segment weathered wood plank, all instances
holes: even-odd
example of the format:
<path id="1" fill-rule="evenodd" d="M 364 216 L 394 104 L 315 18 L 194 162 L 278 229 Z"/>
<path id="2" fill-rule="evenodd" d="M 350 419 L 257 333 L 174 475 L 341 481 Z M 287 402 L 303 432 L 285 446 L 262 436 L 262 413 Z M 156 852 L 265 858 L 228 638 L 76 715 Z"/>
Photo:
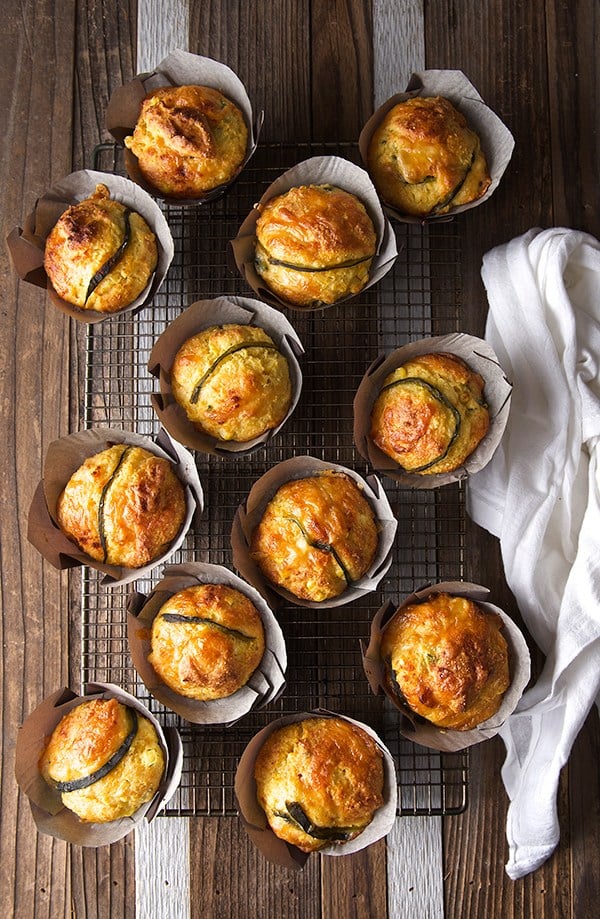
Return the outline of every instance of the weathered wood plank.
<path id="1" fill-rule="evenodd" d="M 0 666 L 2 745 L 2 783 L 0 793 L 0 891 L 5 910 L 21 917 L 67 914 L 70 904 L 67 845 L 37 835 L 28 804 L 14 783 L 14 752 L 17 727 L 44 696 L 68 680 L 67 602 L 66 579 L 44 564 L 26 540 L 26 520 L 33 491 L 40 477 L 44 452 L 50 441 L 66 430 L 68 422 L 68 386 L 63 370 L 69 363 L 69 327 L 63 315 L 47 306 L 44 292 L 16 281 L 3 245 L 0 252 L 0 274 L 3 334 L 1 341 L 0 407 L 3 435 L 0 450 L 0 478 L 4 509 L 0 585 L 2 609 L 1 624 L 3 659 Z M 0 69 L 0 103 L 4 133 L 0 166 L 3 200 L 3 236 L 26 216 L 39 194 L 70 167 L 71 155 L 74 42 L 74 5 L 71 0 L 20 2 L 7 1 L 3 7 L 2 65 Z"/>

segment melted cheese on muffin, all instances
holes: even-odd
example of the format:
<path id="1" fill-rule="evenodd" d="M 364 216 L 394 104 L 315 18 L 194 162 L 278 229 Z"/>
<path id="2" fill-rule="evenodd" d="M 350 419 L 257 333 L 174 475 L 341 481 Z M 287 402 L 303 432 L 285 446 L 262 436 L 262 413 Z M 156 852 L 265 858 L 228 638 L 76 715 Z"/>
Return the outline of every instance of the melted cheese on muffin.
<path id="1" fill-rule="evenodd" d="M 231 324 L 207 329 L 188 339 L 177 352 L 170 371 L 172 392 L 188 418 L 198 429 L 224 441 L 248 442 L 283 422 L 291 404 L 292 390 L 288 362 L 267 333 L 262 329 L 252 326 Z"/>
<path id="2" fill-rule="evenodd" d="M 265 646 L 263 624 L 256 607 L 243 593 L 225 585 L 204 584 L 186 588 L 173 595 L 161 608 L 152 624 L 150 663 L 164 683 L 180 695 L 200 700 L 209 700 L 227 697 L 246 684 L 261 662 Z"/>
<path id="3" fill-rule="evenodd" d="M 284 300 L 299 306 L 330 304 L 359 292 L 368 281 L 371 263 L 376 251 L 377 240 L 374 226 L 363 204 L 354 194 L 330 185 L 297 186 L 263 205 L 256 226 L 256 244 L 255 265 L 258 273 L 269 288 Z"/>
<path id="4" fill-rule="evenodd" d="M 117 444 L 88 458 L 71 477 L 60 496 L 57 506 L 57 517 L 60 528 L 91 558 L 109 564 L 132 568 L 141 567 L 161 555 L 176 538 L 185 519 L 186 505 L 184 489 L 170 462 L 140 447 Z"/>
<path id="5" fill-rule="evenodd" d="M 449 209 L 478 199 L 484 194 L 491 183 L 485 156 L 482 152 L 478 135 L 468 127 L 465 117 L 444 97 L 413 97 L 394 106 L 384 117 L 371 138 L 367 157 L 369 172 L 380 195 L 389 204 L 406 214 L 420 216 L 446 213 Z"/>
<path id="6" fill-rule="evenodd" d="M 53 288 L 63 300 L 82 309 L 111 313 L 122 309 L 134 301 L 146 287 L 156 267 L 158 256 L 156 237 L 142 216 L 112 198 L 106 185 L 99 184 L 91 196 L 67 209 L 62 215 L 48 235 L 45 246 L 44 267 Z"/>
<path id="7" fill-rule="evenodd" d="M 433 594 L 426 601 L 400 608 L 386 626 L 381 643 L 381 654 L 386 666 L 386 686 L 391 695 L 405 702 L 412 711 L 440 727 L 458 730 L 470 730 L 495 715 L 510 682 L 507 644 L 500 630 L 503 623 L 495 613 L 484 611 L 470 599 L 442 594 Z"/>
<path id="8" fill-rule="evenodd" d="M 457 356 L 446 353 L 435 353 L 417 356 L 399 367 L 386 377 L 372 409 L 370 435 L 374 443 L 387 455 L 408 472 L 430 475 L 455 470 L 470 456 L 489 429 L 489 413 L 483 397 L 484 379 Z"/>
<path id="9" fill-rule="evenodd" d="M 165 769 L 165 757 L 154 727 L 148 719 L 114 699 L 83 701 L 63 717 L 53 732 L 40 758 L 39 767 L 44 779 L 60 792 L 63 804 L 86 822 L 104 823 L 134 814 L 142 805 L 153 798 L 160 784 Z"/>
<path id="10" fill-rule="evenodd" d="M 165 196 L 179 198 L 199 198 L 215 188 L 230 182 L 241 168 L 247 149 L 248 131 L 242 112 L 233 102 L 216 89 L 208 86 L 186 85 L 157 88 L 144 99 L 133 134 L 125 138 L 125 144 L 138 159 L 139 167 L 145 179 Z"/>
<path id="11" fill-rule="evenodd" d="M 315 851 L 329 844 L 343 844 L 359 835 L 372 820 L 375 812 L 383 803 L 383 755 L 374 740 L 362 729 L 340 718 L 308 718 L 276 729 L 267 739 L 256 758 L 254 771 L 258 800 L 274 833 L 305 852 Z"/>
<path id="12" fill-rule="evenodd" d="M 367 572 L 374 559 L 378 543 L 378 530 L 373 510 L 354 480 L 343 473 L 327 471 L 319 475 L 293 480 L 282 485 L 268 504 L 251 540 L 251 554 L 268 579 L 301 599 L 320 602 L 338 596 Z"/>

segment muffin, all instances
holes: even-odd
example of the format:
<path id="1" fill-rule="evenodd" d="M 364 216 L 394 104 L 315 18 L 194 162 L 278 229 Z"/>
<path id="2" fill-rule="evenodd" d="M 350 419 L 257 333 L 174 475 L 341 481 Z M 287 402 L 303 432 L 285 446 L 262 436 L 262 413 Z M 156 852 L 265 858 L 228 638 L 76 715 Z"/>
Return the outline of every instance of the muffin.
<path id="1" fill-rule="evenodd" d="M 483 196 L 491 183 L 486 158 L 481 149 L 479 136 L 470 129 L 464 116 L 446 98 L 416 96 L 399 103 L 390 109 L 372 135 L 367 154 L 368 169 L 375 185 L 383 200 L 404 214 L 424 217 L 446 213 L 451 208 L 469 203 Z"/>
<path id="2" fill-rule="evenodd" d="M 377 238 L 373 223 L 361 201 L 353 194 L 328 184 L 297 186 L 267 202 L 262 208 L 256 224 L 255 268 L 258 274 L 273 293 L 296 306 L 309 306 L 321 303 L 330 304 L 359 292 L 367 284 L 372 260 L 376 252 Z"/>
<path id="3" fill-rule="evenodd" d="M 243 164 L 248 142 L 248 129 L 241 110 L 217 89 L 207 86 L 185 85 L 160 87 L 145 96 L 133 133 L 125 138 L 124 143 L 137 158 L 140 170 L 146 180 L 163 195 L 174 198 L 198 198 L 215 188 L 231 181 Z"/>
<path id="4" fill-rule="evenodd" d="M 46 782 L 60 793 L 63 804 L 85 822 L 104 823 L 131 816 L 144 804 L 153 798 L 160 784 L 165 768 L 165 756 L 152 723 L 131 708 L 113 698 L 85 701 L 70 710 L 61 720 L 53 732 L 39 760 L 39 769 Z"/>
<path id="5" fill-rule="evenodd" d="M 120 443 L 112 446 L 86 459 L 70 478 L 60 496 L 57 505 L 57 521 L 62 531 L 77 543 L 82 551 L 96 561 L 128 568 L 140 568 L 161 555 L 177 537 L 186 516 L 186 502 L 184 489 L 170 462 L 140 447 Z"/>
<path id="6" fill-rule="evenodd" d="M 399 608 L 384 629 L 380 649 L 385 666 L 384 685 L 391 696 L 409 707 L 413 712 L 439 727 L 461 731 L 467 731 L 483 723 L 497 712 L 510 682 L 507 642 L 501 633 L 502 621 L 496 613 L 484 610 L 472 600 L 443 593 L 433 593 L 424 601 Z"/>
<path id="7" fill-rule="evenodd" d="M 371 412 L 370 437 L 377 446 L 407 472 L 430 475 L 452 471 L 458 468 L 475 449 L 488 431 L 490 422 L 489 413 L 484 397 L 484 381 L 480 374 L 474 371 L 458 356 L 448 353 L 431 353 L 416 356 L 403 364 L 386 377 Z"/>
<path id="8" fill-rule="evenodd" d="M 246 684 L 260 663 L 265 649 L 264 631 L 260 616 L 254 604 L 243 593 L 225 585 L 211 583 L 188 587 L 176 593 L 161 607 L 152 624 L 150 663 L 163 682 L 176 693 L 194 699 L 207 701 L 227 697 Z"/>
<path id="9" fill-rule="evenodd" d="M 277 729 L 267 738 L 256 758 L 254 769 L 258 800 L 275 835 L 305 852 L 315 851 L 331 844 L 343 844 L 359 835 L 370 823 L 376 811 L 383 803 L 384 772 L 382 752 L 372 738 L 358 726 L 338 717 L 314 717 L 291 723 Z"/>
<path id="10" fill-rule="evenodd" d="M 170 370 L 171 386 L 174 397 L 194 427 L 222 441 L 249 441 L 278 426 L 285 418 L 292 400 L 292 384 L 287 360 L 264 329 L 248 325 L 228 324 L 207 329 L 186 340 L 177 353 Z"/>
<path id="11" fill-rule="evenodd" d="M 371 506 L 354 480 L 344 473 L 327 470 L 318 475 L 292 480 L 281 486 L 267 505 L 260 521 L 252 534 L 250 545 L 251 556 L 268 579 L 300 599 L 319 602 L 337 597 L 366 573 L 374 560 L 378 544 L 378 526 Z"/>
<path id="12" fill-rule="evenodd" d="M 144 219 L 136 212 L 110 197 L 109 188 L 99 183 L 88 198 L 67 208 L 49 233 L 45 245 L 44 268 L 54 290 L 65 301 L 81 309 L 107 313 L 117 312 L 130 304 L 144 291 L 157 265 L 158 255 L 156 237 Z"/>

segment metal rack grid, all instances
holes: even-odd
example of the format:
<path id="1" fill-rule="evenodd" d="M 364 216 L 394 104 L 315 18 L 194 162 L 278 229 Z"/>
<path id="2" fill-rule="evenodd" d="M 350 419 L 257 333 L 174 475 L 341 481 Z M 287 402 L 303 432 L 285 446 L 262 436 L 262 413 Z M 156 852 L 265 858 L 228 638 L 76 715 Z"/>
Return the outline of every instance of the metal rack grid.
<path id="1" fill-rule="evenodd" d="M 398 774 L 399 815 L 448 815 L 466 809 L 468 792 L 468 752 L 442 754 L 413 744 L 398 733 L 399 716 L 388 702 L 371 694 L 362 668 L 359 641 L 368 639 L 370 618 L 386 599 L 398 601 L 425 583 L 463 577 L 464 503 L 462 488 L 457 484 L 433 491 L 407 491 L 385 476 L 382 481 L 399 524 L 392 567 L 376 592 L 366 600 L 324 611 L 287 606 L 278 613 L 288 648 L 287 687 L 282 697 L 263 711 L 253 712 L 231 727 L 189 725 L 153 699 L 134 672 L 128 651 L 125 625 L 128 588 L 103 588 L 96 571 L 84 569 L 82 595 L 82 681 L 116 682 L 139 697 L 163 722 L 178 726 L 185 749 L 182 782 L 166 811 L 167 815 L 235 815 L 233 783 L 237 761 L 247 742 L 261 728 L 279 715 L 321 707 L 363 720 L 379 732 L 393 754 Z M 300 403 L 290 421 L 270 444 L 250 456 L 231 459 L 195 454 L 206 500 L 204 512 L 171 562 L 202 560 L 231 567 L 229 536 L 234 513 L 256 479 L 279 460 L 305 453 L 355 468 L 364 476 L 371 472 L 352 444 L 352 406 L 354 393 L 367 366 L 382 351 L 388 351 L 409 340 L 456 331 L 460 323 L 461 287 L 459 238 L 450 222 L 431 226 L 395 225 L 400 253 L 394 268 L 382 281 L 350 302 L 311 313 L 288 312 L 307 353 L 301 360 L 304 382 Z M 88 327 L 85 426 L 113 425 L 154 437 L 160 429 L 149 398 L 156 385 L 146 366 L 153 343 L 169 322 L 195 300 L 230 294 L 253 295 L 228 258 L 228 242 L 268 185 L 286 168 L 312 155 L 335 154 L 357 161 L 355 145 L 262 145 L 227 195 L 211 205 L 189 208 L 163 207 L 175 241 L 175 259 L 152 305 L 134 317 L 125 315 Z M 122 172 L 117 148 L 102 144 L 96 151 L 94 168 Z M 148 593 L 161 575 L 136 581 L 136 590 Z"/>

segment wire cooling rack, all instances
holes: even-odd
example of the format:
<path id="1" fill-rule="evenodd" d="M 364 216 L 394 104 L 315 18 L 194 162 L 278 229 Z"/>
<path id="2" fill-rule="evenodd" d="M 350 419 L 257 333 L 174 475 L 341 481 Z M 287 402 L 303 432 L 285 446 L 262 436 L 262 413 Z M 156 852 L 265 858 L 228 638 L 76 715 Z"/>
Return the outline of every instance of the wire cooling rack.
<path id="1" fill-rule="evenodd" d="M 322 707 L 370 723 L 389 747 L 397 767 L 399 815 L 449 815 L 465 810 L 468 794 L 468 752 L 442 754 L 416 745 L 399 735 L 399 716 L 385 698 L 372 696 L 362 668 L 359 640 L 368 640 L 371 616 L 387 598 L 397 602 L 426 583 L 462 578 L 464 549 L 464 494 L 459 484 L 430 491 L 403 489 L 386 477 L 381 479 L 399 524 L 392 566 L 376 592 L 364 600 L 325 611 L 286 606 L 278 614 L 288 650 L 287 686 L 282 696 L 262 711 L 251 713 L 229 728 L 188 724 L 151 697 L 133 669 L 126 640 L 126 606 L 129 588 L 104 588 L 96 571 L 84 569 L 82 595 L 82 681 L 115 682 L 139 697 L 164 725 L 176 725 L 184 743 L 183 781 L 164 813 L 171 815 L 228 816 L 236 813 L 233 783 L 238 759 L 252 735 L 280 715 Z M 289 311 L 288 316 L 304 345 L 302 396 L 293 416 L 270 444 L 248 457 L 223 458 L 195 454 L 205 494 L 205 509 L 171 563 L 195 560 L 231 566 L 230 533 L 233 516 L 253 484 L 271 465 L 301 453 L 354 468 L 364 476 L 372 472 L 353 447 L 352 399 L 365 370 L 378 354 L 419 338 L 459 331 L 461 316 L 460 242 L 452 221 L 428 226 L 395 224 L 399 253 L 395 266 L 382 281 L 352 301 L 308 314 Z M 283 170 L 312 155 L 334 154 L 358 161 L 355 145 L 262 145 L 226 196 L 209 205 L 189 208 L 163 206 L 175 242 L 175 258 L 154 303 L 136 316 L 115 316 L 88 329 L 85 407 L 85 426 L 110 425 L 154 437 L 160 428 L 149 398 L 156 385 L 146 366 L 153 343 L 170 321 L 195 300 L 227 295 L 254 296 L 228 259 L 228 242 L 263 191 Z M 110 144 L 97 147 L 93 168 L 122 173 L 119 149 Z M 148 593 L 160 577 L 160 571 L 153 577 L 136 581 L 137 591 Z"/>

